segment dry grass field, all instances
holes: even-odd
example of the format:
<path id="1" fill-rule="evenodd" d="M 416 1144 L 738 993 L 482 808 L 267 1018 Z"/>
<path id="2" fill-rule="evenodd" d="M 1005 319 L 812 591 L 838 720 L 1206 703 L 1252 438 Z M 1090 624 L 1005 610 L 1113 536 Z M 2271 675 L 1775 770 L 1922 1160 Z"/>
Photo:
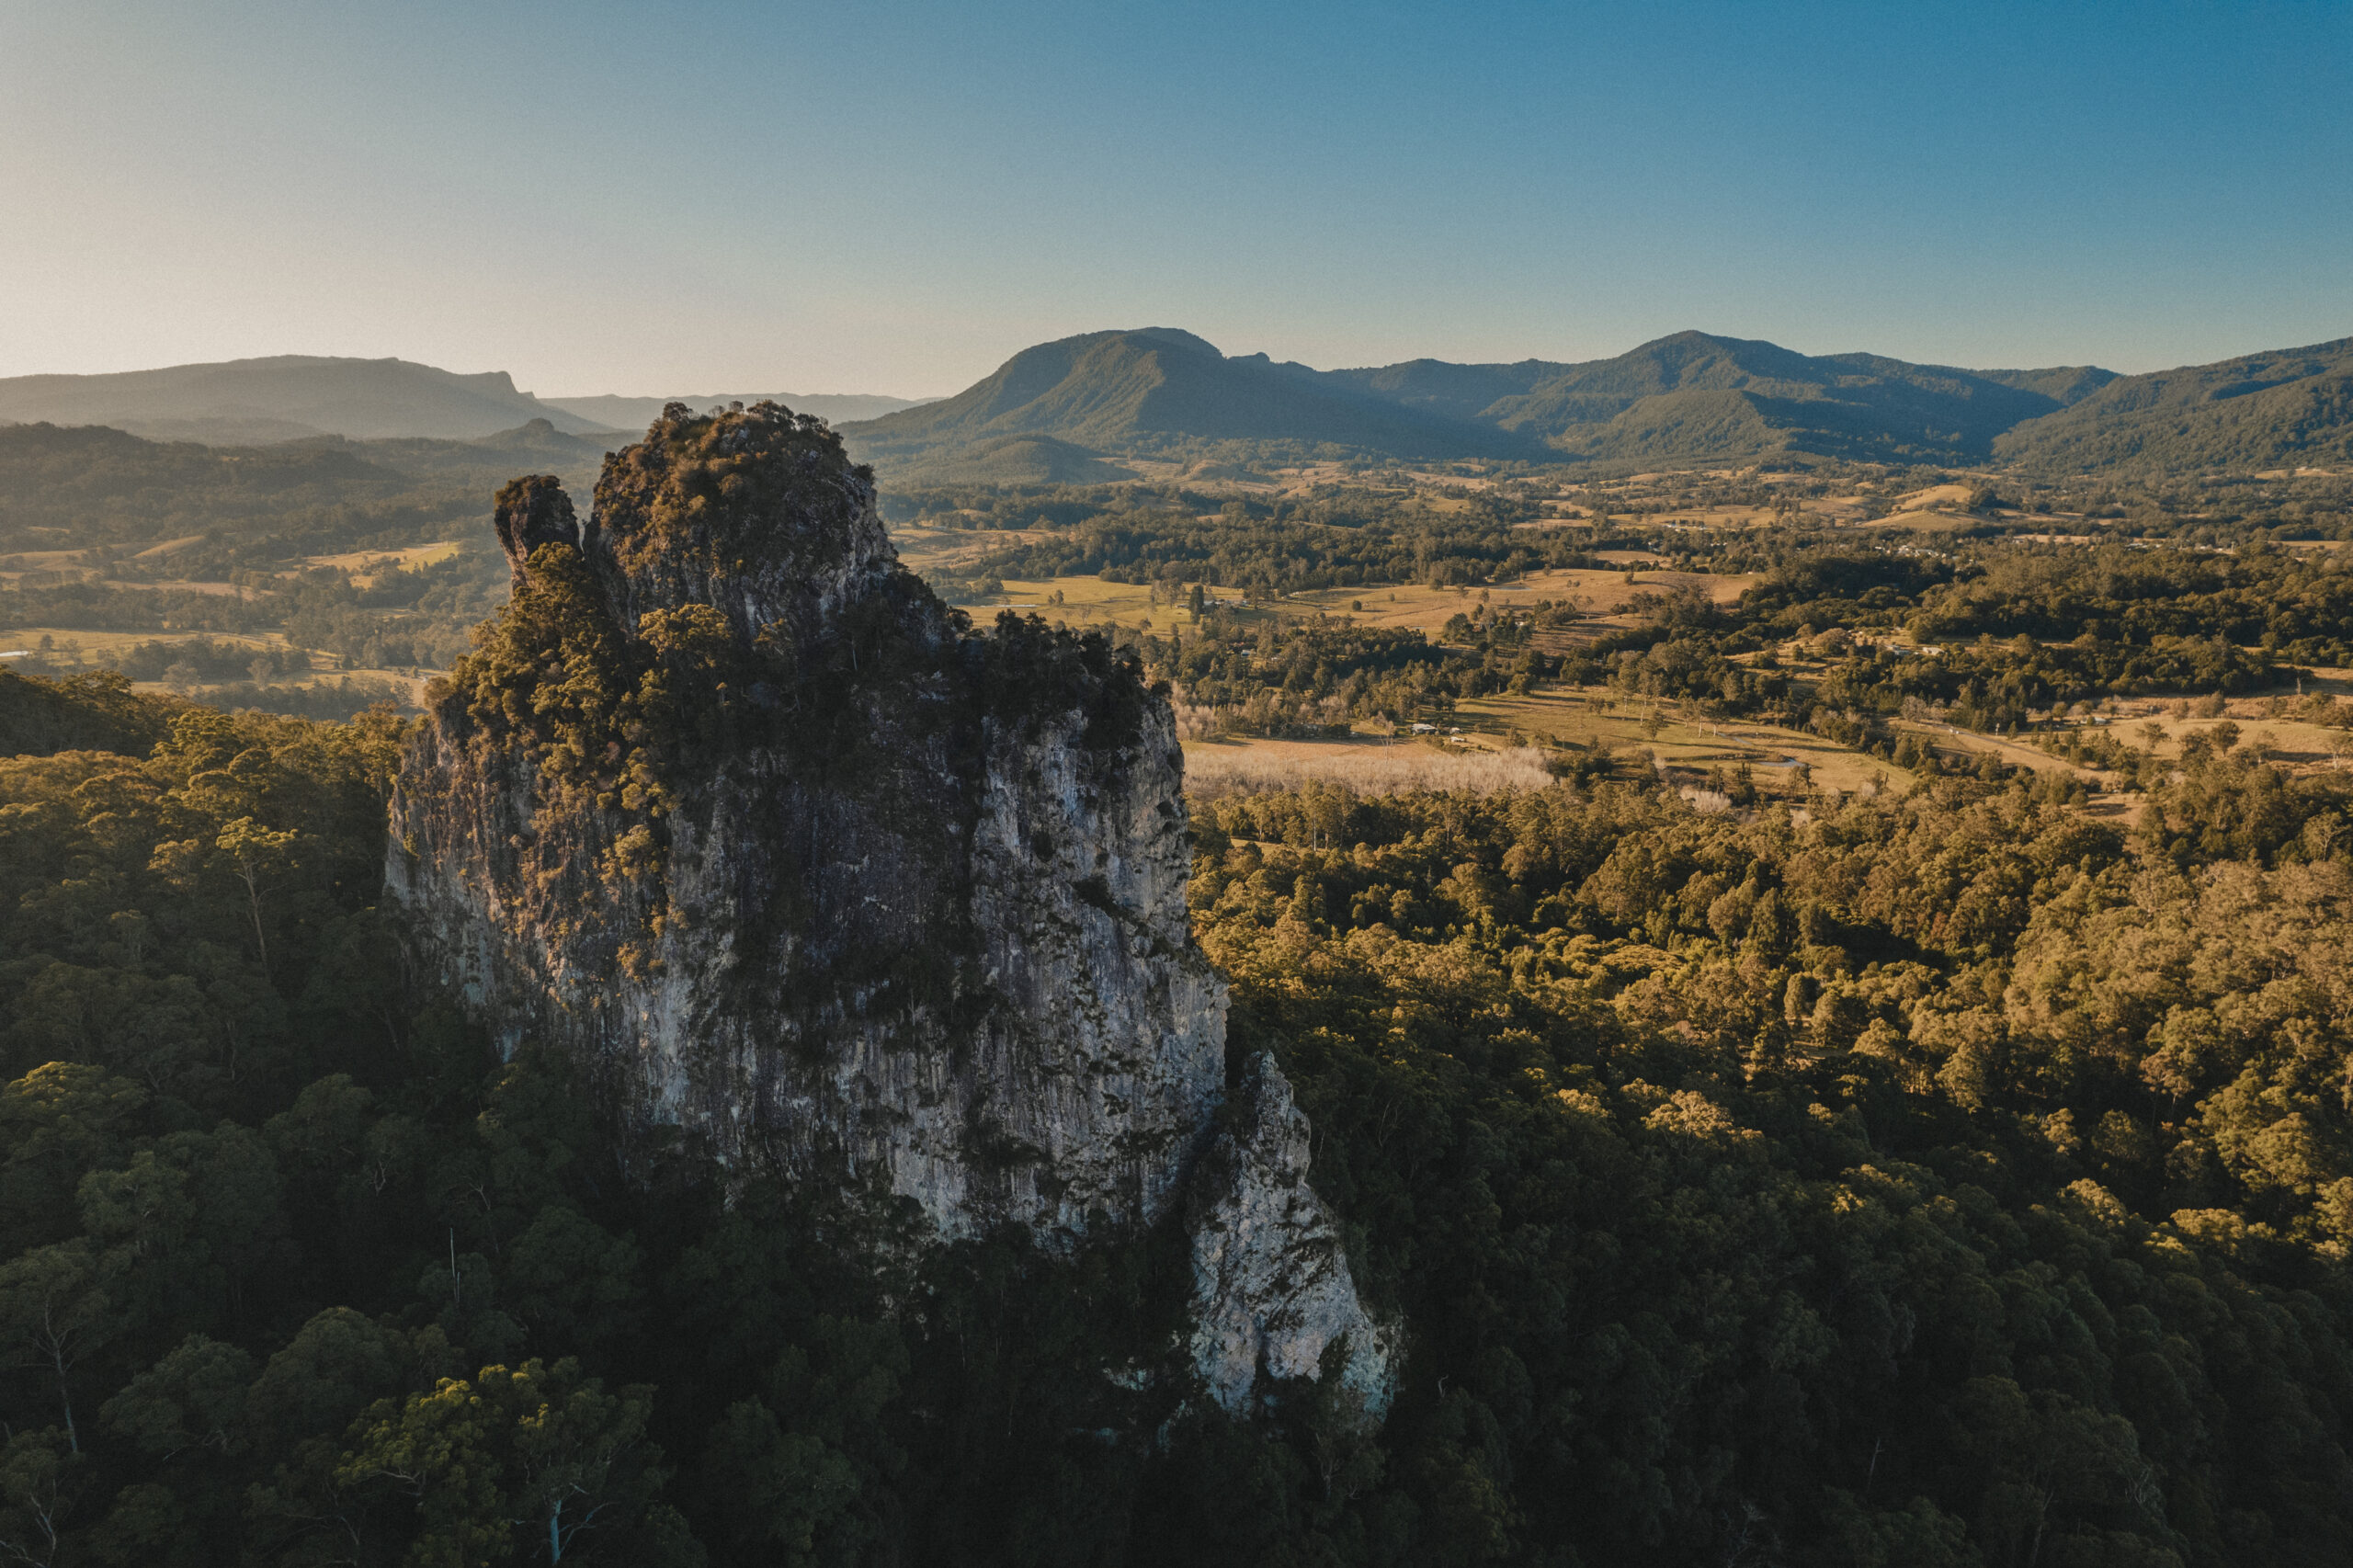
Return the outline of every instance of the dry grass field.
<path id="1" fill-rule="evenodd" d="M 1881 789 L 1905 790 L 1916 780 L 1914 773 L 1813 734 L 1746 721 L 1711 723 L 1661 706 L 1588 687 L 1470 699 L 1457 706 L 1452 722 L 1464 733 L 1449 744 L 1358 736 L 1347 740 L 1301 741 L 1235 738 L 1186 742 L 1189 788 L 1278 788 L 1314 778 L 1370 792 L 1410 789 L 1476 787 L 1483 777 L 1538 783 L 1546 744 L 1586 751 L 1605 746 L 1625 769 L 1657 765 L 1695 773 L 1745 765 L 1767 794 L 1800 794 L 1796 764 L 1805 764 L 1813 787 L 1847 794 Z M 2157 755 L 2177 758 L 2183 738 L 2228 721 L 2275 763 L 2303 772 L 2353 766 L 2353 733 L 2267 716 L 2268 698 L 2234 699 L 2223 716 L 2177 718 L 2166 702 L 2131 704 L 2102 729 L 2126 744 L 2147 749 L 2143 724 L 2155 722 L 2165 733 Z M 1893 731 L 1919 735 L 1951 758 L 1992 755 L 2043 773 L 2083 778 L 2098 790 L 2105 776 L 2047 755 L 2028 741 L 1958 731 L 1943 724 L 1897 720 Z M 2095 815 L 2130 817 L 2134 808 L 2123 796 L 2103 791 L 2089 807 Z M 1664 722 L 1654 733 L 1646 725 L 1655 705 Z"/>
<path id="2" fill-rule="evenodd" d="M 1589 618 L 1580 628 L 1597 635 L 1619 628 L 1613 618 L 1623 615 L 1636 593 L 1665 595 L 1694 588 L 1717 603 L 1731 603 L 1756 580 L 1753 576 L 1708 574 L 1649 569 L 1631 560 L 1620 570 L 1564 569 L 1538 572 L 1514 583 L 1483 588 L 1406 586 L 1317 590 L 1286 598 L 1285 608 L 1322 611 L 1372 626 L 1415 628 L 1435 637 L 1452 616 L 1469 613 L 1483 594 L 1491 608 L 1499 611 L 1548 600 L 1574 607 Z"/>
<path id="3" fill-rule="evenodd" d="M 375 574 L 392 569 L 412 569 L 433 564 L 455 555 L 463 548 L 460 541 L 446 540 L 396 550 L 355 551 L 341 554 L 304 557 L 284 575 L 293 575 L 307 568 L 330 567 L 350 574 L 358 586 L 369 585 Z"/>
<path id="4" fill-rule="evenodd" d="M 2227 699 L 2222 714 L 2180 716 L 2174 711 L 2180 704 L 2172 700 L 2150 699 L 2125 701 L 2107 729 L 2123 743 L 2143 749 L 2151 748 L 2147 727 L 2154 724 L 2163 733 L 2154 748 L 2159 757 L 2178 758 L 2185 740 L 2196 733 L 2210 733 L 2226 721 L 2237 728 L 2239 744 L 2259 750 L 2272 762 L 2293 772 L 2336 771 L 2353 764 L 2353 733 L 2271 714 L 2273 697 L 2268 695 Z M 2353 695 L 2353 682 L 2323 679 L 2320 688 L 2348 687 L 2336 695 Z"/>
<path id="5" fill-rule="evenodd" d="M 894 524 L 888 533 L 904 563 L 919 574 L 962 568 L 983 555 L 1020 544 L 1036 542 L 1051 537 L 1051 529 L 998 529 L 930 528 Z"/>
<path id="6" fill-rule="evenodd" d="M 0 651 L 35 650 L 44 635 L 51 640 L 53 652 L 67 657 L 76 652 L 87 657 L 108 655 L 137 644 L 150 642 L 175 642 L 203 640 L 264 650 L 287 646 L 283 636 L 275 632 L 249 634 L 227 632 L 118 631 L 32 626 L 0 629 Z"/>
<path id="7" fill-rule="evenodd" d="M 1759 788 L 1772 793 L 1794 789 L 1799 765 L 1806 766 L 1814 786 L 1851 792 L 1871 787 L 1907 790 L 1914 780 L 1909 772 L 1807 733 L 1745 721 L 1714 723 L 1675 712 L 1673 706 L 1620 698 L 1599 687 L 1581 690 L 1548 689 L 1466 700 L 1456 707 L 1456 722 L 1501 740 L 1518 734 L 1588 751 L 1601 745 L 1628 762 L 1650 757 L 1669 767 L 1700 771 L 1749 766 Z M 1665 722 L 1654 735 L 1646 726 L 1654 712 Z"/>
<path id="8" fill-rule="evenodd" d="M 151 642 L 169 644 L 203 641 L 266 652 L 290 646 L 281 633 L 110 631 L 34 626 L 0 630 L 0 655 L 37 652 L 44 636 L 51 642 L 46 654 L 55 665 L 69 669 L 76 665 L 107 665 L 134 645 Z M 337 683 L 347 676 L 381 680 L 407 689 L 410 702 L 417 701 L 427 680 L 436 673 L 388 668 L 319 669 L 286 674 L 274 678 L 272 685 L 298 687 Z M 136 691 L 161 692 L 170 689 L 159 681 L 133 682 Z"/>
<path id="9" fill-rule="evenodd" d="M 1093 577 L 1071 577 L 1048 581 L 1004 580 L 1006 592 L 984 604 L 967 607 L 976 623 L 987 624 L 1002 608 L 1038 616 L 1056 625 L 1097 626 L 1108 622 L 1165 634 L 1172 628 L 1188 624 L 1190 619 L 1178 605 L 1151 603 L 1152 590 L 1148 585 L 1110 583 Z"/>
<path id="10" fill-rule="evenodd" d="M 1541 789 L 1552 781 L 1540 747 L 1493 748 L 1477 744 L 1444 747 L 1414 741 L 1369 739 L 1303 741 L 1232 738 L 1184 743 L 1187 790 L 1202 794 L 1298 788 L 1311 778 L 1371 795 L 1453 789 L 1486 792 L 1512 789 Z"/>
<path id="11" fill-rule="evenodd" d="M 1549 599 L 1582 610 L 1587 618 L 1579 628 L 1590 635 L 1619 629 L 1634 593 L 1667 594 L 1695 588 L 1717 603 L 1730 603 L 1756 578 L 1651 570 L 1633 565 L 1631 583 L 1625 570 L 1560 570 L 1536 573 L 1518 582 L 1479 588 L 1413 586 L 1317 590 L 1286 597 L 1277 604 L 1244 607 L 1233 589 L 1211 589 L 1225 609 L 1245 620 L 1324 614 L 1347 622 L 1380 628 L 1415 629 L 1436 639 L 1449 618 L 1470 612 L 1483 597 L 1496 612 Z M 1005 593 L 968 608 L 976 621 L 985 623 L 1002 608 L 1034 614 L 1057 624 L 1085 626 L 1109 623 L 1162 633 L 1189 628 L 1194 619 L 1176 602 L 1153 603 L 1152 588 L 1082 576 L 1043 580 L 1004 579 Z"/>

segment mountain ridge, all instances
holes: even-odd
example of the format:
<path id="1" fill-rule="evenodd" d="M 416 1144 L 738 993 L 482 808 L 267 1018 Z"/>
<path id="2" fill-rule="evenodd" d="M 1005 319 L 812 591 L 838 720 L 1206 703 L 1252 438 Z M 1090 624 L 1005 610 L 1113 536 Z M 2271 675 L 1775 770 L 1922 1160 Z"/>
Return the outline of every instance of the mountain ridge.
<path id="1" fill-rule="evenodd" d="M 1187 442 L 1241 440 L 1387 450 L 1400 455 L 1434 458 L 1528 456 L 1527 443 L 1503 431 L 1434 416 L 1307 383 L 1261 358 L 1230 358 L 1208 342 L 1181 329 L 1149 327 L 1079 335 L 1023 349 L 972 386 L 950 398 L 842 428 L 862 459 L 889 461 L 1013 436 L 1050 436 L 1096 453 L 1151 451 Z"/>
<path id="2" fill-rule="evenodd" d="M 2157 466 L 2243 468 L 2353 460 L 2353 337 L 2131 376 L 2086 365 L 1984 369 L 1915 363 L 1859 350 L 1812 356 L 1771 342 L 1684 330 L 1596 360 L 1457 363 L 1425 357 L 1381 366 L 1321 369 L 1259 352 L 1232 356 L 1181 327 L 1150 326 L 1080 334 L 1026 347 L 953 397 L 917 403 L 872 394 L 545 399 L 517 390 L 507 371 L 458 373 L 404 360 L 279 356 L 94 376 L 46 375 L 0 379 L 0 422 L 115 428 L 149 440 L 251 448 L 317 439 L 488 441 L 543 425 L 550 436 L 585 440 L 620 434 L 671 403 L 778 402 L 834 423 L 858 455 L 898 483 L 1104 483 L 1132 476 L 1134 460 L 1274 464 L 1336 459 L 1692 464 L 1785 457 L 2088 472 Z"/>
<path id="3" fill-rule="evenodd" d="M 601 427 L 517 390 L 506 370 L 460 373 L 403 359 L 286 355 L 95 375 L 49 374 L 0 379 L 0 422 L 107 426 L 153 439 L 196 439 L 210 445 L 260 444 L 328 434 L 360 439 L 385 437 L 479 438 L 546 418 L 555 429 L 577 436 Z"/>
<path id="4" fill-rule="evenodd" d="M 2027 467 L 2074 470 L 2187 467 L 2263 468 L 2287 461 L 2353 461 L 2353 336 L 2298 347 L 2260 351 L 2212 363 L 2115 379 L 2065 409 L 2006 432 L 1995 444 L 1996 457 Z"/>
<path id="5" fill-rule="evenodd" d="M 1425 358 L 1385 366 L 1324 370 L 1259 353 L 1230 356 L 1182 328 L 1150 327 L 1083 334 L 1023 349 L 962 392 L 934 403 L 842 427 L 861 458 L 931 476 L 977 469 L 981 448 L 1016 435 L 1052 438 L 1095 459 L 1147 456 L 1189 444 L 1253 442 L 1409 459 L 1495 458 L 1538 461 L 1752 458 L 1782 451 L 1886 460 L 1984 460 L 1996 437 L 2029 420 L 2061 411 L 2118 379 L 2113 371 L 2081 366 L 1982 372 L 1859 353 L 1811 357 L 1768 342 L 1680 331 L 1604 360 L 1461 364 Z"/>

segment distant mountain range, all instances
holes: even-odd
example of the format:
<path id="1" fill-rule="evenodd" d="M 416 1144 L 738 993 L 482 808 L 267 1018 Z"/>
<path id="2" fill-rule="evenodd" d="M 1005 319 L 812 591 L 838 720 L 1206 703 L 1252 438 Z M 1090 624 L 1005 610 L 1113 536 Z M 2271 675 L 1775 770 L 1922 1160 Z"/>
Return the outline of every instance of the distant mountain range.
<path id="1" fill-rule="evenodd" d="M 1353 454 L 1415 460 L 1481 458 L 1672 464 L 1800 454 L 1869 460 L 2090 468 L 2154 462 L 2237 466 L 2342 460 L 2353 433 L 2353 345 L 2341 343 L 2147 376 L 2125 377 L 2094 367 L 1972 370 L 1858 353 L 1810 357 L 1765 342 L 1683 332 L 1602 361 L 1460 364 L 1424 358 L 1380 368 L 1324 371 L 1257 355 L 1230 357 L 1182 329 L 1148 328 L 1083 335 L 1027 349 L 957 397 L 843 427 L 852 448 L 900 483 L 962 478 L 1051 482 L 1126 459 L 1233 454 L 1238 442 L 1267 457 Z"/>
<path id="2" fill-rule="evenodd" d="M 1366 394 L 1343 380 L 1256 356 L 1232 359 L 1198 336 L 1176 329 L 1148 328 L 1080 335 L 1022 350 L 985 379 L 954 397 L 842 427 L 858 454 L 892 471 L 938 465 L 926 460 L 1000 452 L 1006 438 L 1047 437 L 1087 449 L 1079 456 L 1149 453 L 1188 442 L 1289 443 L 1310 449 L 1333 448 L 1425 460 L 1524 456 L 1530 444 L 1508 430 L 1438 415 L 1399 401 Z"/>
<path id="3" fill-rule="evenodd" d="M 670 400 L 699 407 L 769 396 L 833 421 L 867 419 L 911 406 L 909 400 L 865 395 L 716 394 L 709 397 L 542 399 L 517 390 L 506 371 L 461 374 L 404 360 L 282 356 L 105 375 L 43 375 L 0 379 L 0 423 L 49 423 L 63 426 L 107 426 L 153 440 L 189 440 L 210 445 L 257 445 L 325 435 L 363 440 L 393 437 L 473 441 L 543 420 L 557 433 L 641 433 Z"/>
<path id="4" fill-rule="evenodd" d="M 642 430 L 672 400 L 698 407 L 767 397 L 836 423 L 858 457 L 878 464 L 885 482 L 1100 483 L 1135 475 L 1138 460 L 1181 460 L 1196 470 L 1342 456 L 1415 461 L 1479 459 L 1675 465 L 1792 456 L 1946 464 L 2002 463 L 2053 472 L 2353 462 L 2353 339 L 2132 377 L 2093 367 L 1964 370 L 1862 353 L 1808 356 L 1766 342 L 1682 332 L 1604 360 L 1468 364 L 1422 358 L 1378 368 L 1324 370 L 1256 354 L 1230 357 L 1189 331 L 1154 327 L 1080 335 L 1025 349 L 961 394 L 927 403 L 867 394 L 710 394 L 707 396 L 541 398 L 517 391 L 506 372 L 462 375 L 401 360 L 283 357 L 100 376 L 36 376 L 0 380 L 0 422 L 109 426 L 152 439 L 245 446 L 318 437 L 597 442 Z"/>
<path id="5" fill-rule="evenodd" d="M 545 418 L 555 430 L 575 434 L 599 429 L 596 421 L 549 405 L 517 389 L 504 371 L 465 375 L 397 359 L 282 356 L 104 375 L 38 375 L 0 380 L 0 422 L 108 426 L 155 440 L 190 440 L 210 445 L 251 445 L 329 434 L 358 439 L 395 437 L 472 440 Z"/>
<path id="6" fill-rule="evenodd" d="M 2353 461 L 2353 337 L 2300 348 L 2263 352 L 2211 364 L 2113 380 L 2061 411 L 2018 426 L 1995 439 L 1994 456 L 2023 466 L 2080 472 L 2336 465 Z"/>
<path id="7" fill-rule="evenodd" d="M 134 542 L 146 545 L 206 537 L 217 567 L 225 551 L 252 564 L 274 558 L 472 536 L 484 541 L 489 498 L 503 483 L 521 473 L 551 472 L 585 496 L 617 437 L 568 435 L 540 417 L 518 427 L 470 440 L 400 437 L 360 441 L 319 436 L 259 447 L 218 447 L 188 442 L 154 442 L 111 427 L 34 422 L 0 426 L 0 553 Z"/>

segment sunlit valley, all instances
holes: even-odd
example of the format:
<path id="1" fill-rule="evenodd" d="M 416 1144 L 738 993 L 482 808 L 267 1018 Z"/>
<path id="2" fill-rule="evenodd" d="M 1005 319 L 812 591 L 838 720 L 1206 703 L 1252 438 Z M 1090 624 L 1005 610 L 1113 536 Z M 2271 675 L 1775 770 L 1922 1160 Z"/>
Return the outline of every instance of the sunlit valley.
<path id="1" fill-rule="evenodd" d="M 2353 1539 L 2353 297 L 2351 26 L 2330 7 L 995 6 L 371 6 L 0 5 L 0 1568 L 2336 1568 Z"/>

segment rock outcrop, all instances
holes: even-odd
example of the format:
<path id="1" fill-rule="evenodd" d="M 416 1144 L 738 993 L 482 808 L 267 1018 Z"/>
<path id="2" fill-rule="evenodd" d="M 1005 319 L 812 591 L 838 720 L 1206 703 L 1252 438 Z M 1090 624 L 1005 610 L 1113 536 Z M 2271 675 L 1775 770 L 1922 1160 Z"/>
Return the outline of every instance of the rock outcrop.
<path id="1" fill-rule="evenodd" d="M 639 445 L 608 458 L 585 523 L 552 479 L 521 479 L 500 494 L 496 527 L 515 570 L 515 597 L 431 703 L 395 789 L 388 875 L 425 957 L 511 1045 L 529 1037 L 575 1053 L 641 1121 L 676 1123 L 726 1160 L 912 1199 L 941 1238 L 1016 1223 L 1055 1250 L 1182 1210 L 1198 1222 L 1198 1363 L 1222 1403 L 1242 1409 L 1260 1374 L 1315 1375 L 1329 1343 L 1342 1342 L 1351 1384 L 1380 1408 L 1387 1350 L 1358 1304 L 1330 1221 L 1304 1183 L 1303 1124 L 1272 1063 L 1248 1073 L 1231 1132 L 1213 1132 L 1226 1082 L 1223 990 L 1188 935 L 1182 761 L 1168 708 L 1108 646 L 1007 616 L 980 637 L 898 563 L 875 508 L 871 479 L 822 424 L 766 404 L 699 418 L 675 405 Z"/>
<path id="2" fill-rule="evenodd" d="M 1340 1236 L 1328 1212 L 1308 1186 L 1309 1125 L 1271 1057 L 1261 1055 L 1246 1067 L 1230 1129 L 1217 1139 L 1192 1179 L 1190 1225 L 1195 1281 L 1194 1363 L 1218 1402 L 1230 1410 L 1244 1407 L 1261 1374 L 1277 1379 L 1316 1378 L 1328 1371 L 1341 1379 L 1343 1398 L 1360 1411 L 1378 1414 L 1387 1403 L 1394 1333 L 1370 1321 L 1357 1295 Z"/>

